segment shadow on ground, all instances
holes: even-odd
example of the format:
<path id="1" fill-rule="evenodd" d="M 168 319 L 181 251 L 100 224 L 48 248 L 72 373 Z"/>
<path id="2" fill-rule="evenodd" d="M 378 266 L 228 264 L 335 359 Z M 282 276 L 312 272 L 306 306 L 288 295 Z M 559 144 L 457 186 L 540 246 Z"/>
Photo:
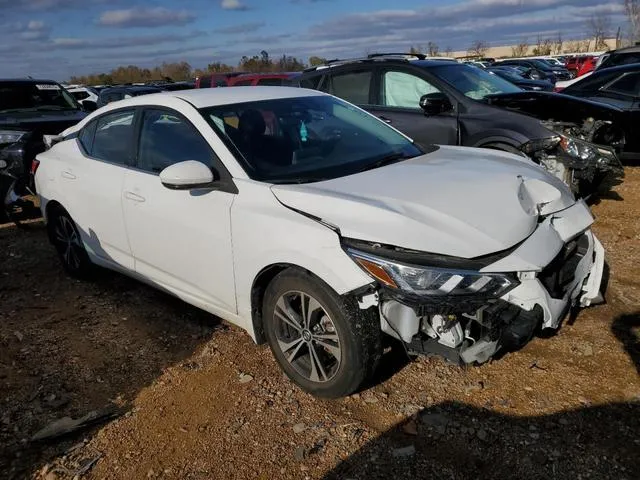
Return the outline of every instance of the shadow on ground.
<path id="1" fill-rule="evenodd" d="M 62 454 L 74 443 L 89 435 L 91 430 L 83 430 L 60 441 L 36 443 L 28 441 L 33 434 L 54 420 L 67 416 L 76 418 L 114 404 L 127 406 L 140 390 L 153 382 L 166 367 L 184 364 L 200 345 L 208 341 L 222 325 L 216 318 L 166 294 L 116 273 L 101 270 L 91 282 L 73 280 L 65 275 L 52 247 L 48 244 L 44 227 L 40 223 L 25 231 L 6 226 L 0 230 L 0 478 L 22 478 L 52 457 Z"/>
<path id="2" fill-rule="evenodd" d="M 640 397 L 639 402 L 615 403 L 581 408 L 548 415 L 517 417 L 457 402 L 446 402 L 423 410 L 410 419 L 387 431 L 339 464 L 325 476 L 324 480 L 405 478 L 426 479 L 513 479 L 584 478 L 621 480 L 638 478 L 640 468 Z M 617 316 L 612 325 L 612 332 L 622 344 L 640 375 L 640 312 Z"/>

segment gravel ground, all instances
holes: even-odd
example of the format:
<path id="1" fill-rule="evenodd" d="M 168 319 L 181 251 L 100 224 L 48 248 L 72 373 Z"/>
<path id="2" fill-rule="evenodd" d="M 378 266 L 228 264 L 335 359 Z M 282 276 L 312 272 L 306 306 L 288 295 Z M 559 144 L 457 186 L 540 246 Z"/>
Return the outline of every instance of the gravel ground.
<path id="1" fill-rule="evenodd" d="M 458 368 L 436 358 L 420 358 L 410 363 L 396 346 L 387 353 L 377 379 L 360 393 L 338 401 L 319 401 L 299 391 L 280 371 L 266 346 L 255 346 L 245 333 L 160 292 L 116 274 L 103 271 L 94 282 L 81 282 L 65 277 L 39 223 L 24 231 L 10 226 L 0 227 L 0 478 L 181 479 L 370 479 L 374 478 L 483 479 L 523 478 L 620 479 L 640 478 L 640 249 L 640 168 L 627 169 L 625 182 L 594 205 L 597 233 L 606 248 L 610 270 L 606 304 L 584 310 L 551 338 L 537 338 L 522 350 L 480 367 Z M 116 405 L 125 414 L 64 437 L 40 442 L 30 440 L 36 432 L 61 416 L 77 418 Z"/>

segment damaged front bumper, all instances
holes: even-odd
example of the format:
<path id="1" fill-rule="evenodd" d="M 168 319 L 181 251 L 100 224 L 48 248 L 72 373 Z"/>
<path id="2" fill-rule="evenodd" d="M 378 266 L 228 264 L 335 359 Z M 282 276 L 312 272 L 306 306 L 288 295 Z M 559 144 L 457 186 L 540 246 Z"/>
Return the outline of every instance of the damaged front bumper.
<path id="1" fill-rule="evenodd" d="M 579 201 L 567 209 L 548 216 L 542 220 L 533 234 L 507 255 L 479 270 L 480 274 L 512 273 L 517 279 L 517 285 L 499 298 L 478 298 L 468 297 L 463 299 L 420 297 L 386 287 L 377 290 L 374 301 L 371 296 L 361 298 L 361 309 L 377 303 L 380 315 L 381 329 L 386 333 L 402 341 L 416 353 L 439 354 L 456 363 L 483 363 L 500 351 L 516 350 L 526 344 L 539 329 L 557 329 L 572 307 L 585 307 L 602 301 L 600 290 L 604 266 L 604 249 L 589 228 L 594 219 L 583 201 Z"/>

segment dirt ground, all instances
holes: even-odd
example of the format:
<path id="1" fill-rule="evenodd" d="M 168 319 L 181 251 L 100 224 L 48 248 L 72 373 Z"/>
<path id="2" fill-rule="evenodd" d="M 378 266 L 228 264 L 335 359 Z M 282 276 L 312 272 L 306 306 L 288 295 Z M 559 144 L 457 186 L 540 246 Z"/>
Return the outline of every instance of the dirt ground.
<path id="1" fill-rule="evenodd" d="M 640 479 L 640 168 L 627 169 L 625 183 L 594 205 L 595 230 L 606 248 L 610 270 L 606 304 L 582 311 L 551 338 L 537 338 L 520 351 L 479 367 L 458 368 L 434 357 L 409 362 L 396 347 L 386 354 L 382 370 L 369 389 L 338 401 L 320 401 L 301 392 L 283 376 L 266 346 L 255 346 L 245 333 L 162 293 L 117 274 L 103 272 L 94 282 L 79 282 L 65 276 L 39 223 L 24 231 L 11 226 L 0 227 L 0 478 L 88 479 L 370 479 L 374 478 L 485 479 L 521 478 Z M 67 416 L 75 418 L 115 405 L 123 408 L 124 415 L 65 437 L 39 442 L 30 438 L 53 420 Z"/>

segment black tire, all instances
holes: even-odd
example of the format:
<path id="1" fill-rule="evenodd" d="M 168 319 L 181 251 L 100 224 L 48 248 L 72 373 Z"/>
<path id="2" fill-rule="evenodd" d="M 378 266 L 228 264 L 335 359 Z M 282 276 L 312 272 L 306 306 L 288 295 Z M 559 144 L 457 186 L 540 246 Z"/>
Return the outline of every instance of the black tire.
<path id="1" fill-rule="evenodd" d="M 263 318 L 266 337 L 276 360 L 290 379 L 304 390 L 318 397 L 337 398 L 353 393 L 374 373 L 381 357 L 381 338 L 380 323 L 374 308 L 364 311 L 359 308 L 356 300 L 342 297 L 326 284 L 309 273 L 294 269 L 288 269 L 276 276 L 266 289 L 263 305 Z M 281 309 L 276 310 L 279 301 L 291 301 L 287 305 L 294 309 L 304 303 L 304 295 L 317 302 L 317 310 L 306 309 L 310 312 L 308 328 L 294 329 L 290 323 L 282 320 Z M 317 380 L 313 380 L 311 347 L 316 351 L 316 374 Z M 303 344 L 299 347 L 283 350 L 282 344 L 293 344 L 296 340 Z M 307 341 L 304 337 L 304 330 L 313 338 Z M 324 340 L 330 337 L 337 337 L 337 341 Z M 334 355 L 337 348 L 340 352 L 339 359 Z M 293 354 L 295 358 L 290 362 L 287 358 Z M 300 323 L 304 324 L 304 319 L 300 317 Z M 309 370 L 309 374 L 304 374 L 305 369 Z M 301 303 L 296 303 L 298 296 Z M 299 352 L 295 357 L 294 350 Z"/>
<path id="2" fill-rule="evenodd" d="M 90 260 L 83 243 L 78 229 L 75 223 L 67 211 L 61 207 L 57 207 L 50 213 L 47 224 L 47 228 L 49 239 L 56 250 L 66 272 L 73 277 L 82 279 L 86 279 L 90 277 L 94 270 L 94 266 Z"/>

